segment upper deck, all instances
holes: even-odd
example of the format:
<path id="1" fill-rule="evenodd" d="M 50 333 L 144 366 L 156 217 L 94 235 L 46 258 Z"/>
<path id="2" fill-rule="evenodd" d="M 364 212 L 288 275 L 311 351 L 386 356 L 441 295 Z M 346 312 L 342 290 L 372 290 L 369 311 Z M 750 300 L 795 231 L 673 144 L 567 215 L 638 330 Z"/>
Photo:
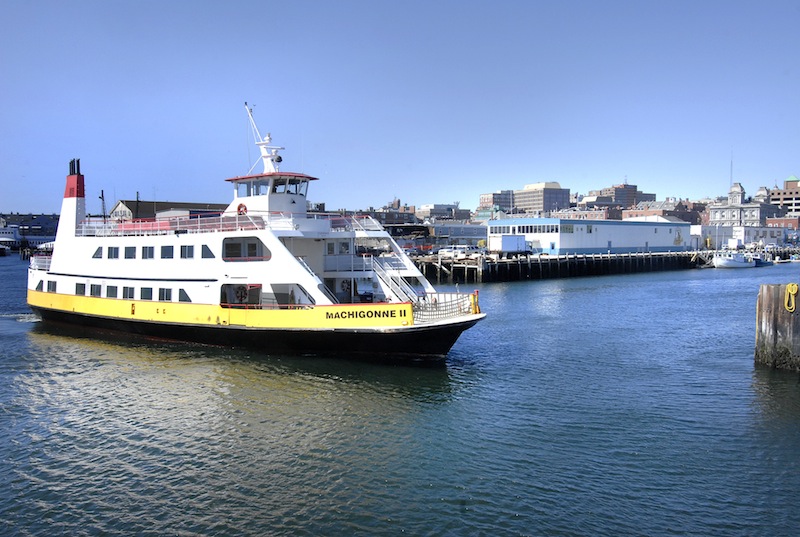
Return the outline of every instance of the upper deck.
<path id="1" fill-rule="evenodd" d="M 339 214 L 321 213 L 305 213 L 301 214 L 251 211 L 246 214 L 193 215 L 159 219 L 143 219 L 116 221 L 105 221 L 95 218 L 82 221 L 76 229 L 76 236 L 87 237 L 128 236 L 141 236 L 227 232 L 246 230 L 260 230 L 346 233 L 357 231 L 383 232 L 382 226 L 370 216 L 343 216 Z"/>

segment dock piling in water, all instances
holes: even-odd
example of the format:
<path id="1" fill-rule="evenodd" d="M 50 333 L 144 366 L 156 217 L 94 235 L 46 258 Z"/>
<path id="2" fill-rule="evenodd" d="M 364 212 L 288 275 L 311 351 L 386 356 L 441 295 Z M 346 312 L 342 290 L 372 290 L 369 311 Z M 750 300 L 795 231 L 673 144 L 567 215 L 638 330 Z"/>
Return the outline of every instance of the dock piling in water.
<path id="1" fill-rule="evenodd" d="M 757 302 L 756 336 L 755 343 L 755 362 L 772 368 L 785 370 L 800 371 L 800 314 L 797 310 L 797 284 L 761 284 Z"/>

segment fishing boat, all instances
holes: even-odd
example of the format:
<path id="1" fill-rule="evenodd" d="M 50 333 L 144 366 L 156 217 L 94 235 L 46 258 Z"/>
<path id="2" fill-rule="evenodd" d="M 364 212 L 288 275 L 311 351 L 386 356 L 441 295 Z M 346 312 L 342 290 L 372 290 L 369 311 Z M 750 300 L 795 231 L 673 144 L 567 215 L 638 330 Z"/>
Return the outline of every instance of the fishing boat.
<path id="1" fill-rule="evenodd" d="M 749 268 L 757 266 L 755 260 L 751 257 L 744 254 L 745 253 L 730 251 L 721 251 L 714 254 L 712 261 L 715 268 Z"/>
<path id="2" fill-rule="evenodd" d="M 46 322 L 68 323 L 158 337 L 219 345 L 254 347 L 267 354 L 313 354 L 407 358 L 417 361 L 442 360 L 462 333 L 485 317 L 479 306 L 478 293 L 438 292 L 382 226 L 371 217 L 320 213 L 309 210 L 307 200 L 309 185 L 318 179 L 306 174 L 280 171 L 282 147 L 272 146 L 270 134 L 262 137 L 247 103 L 245 107 L 260 155 L 261 173 L 230 178 L 234 197 L 223 213 L 178 214 L 173 210 L 149 219 L 110 220 L 106 218 L 86 218 L 85 183 L 78 160 L 71 161 L 55 240 L 50 250 L 36 252 L 29 264 L 27 303 Z"/>

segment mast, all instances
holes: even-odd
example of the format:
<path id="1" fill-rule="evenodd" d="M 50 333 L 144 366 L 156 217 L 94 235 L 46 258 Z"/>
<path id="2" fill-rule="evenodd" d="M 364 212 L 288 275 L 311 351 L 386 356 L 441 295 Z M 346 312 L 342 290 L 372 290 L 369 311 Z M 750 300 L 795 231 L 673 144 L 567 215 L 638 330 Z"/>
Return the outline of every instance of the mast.
<path id="1" fill-rule="evenodd" d="M 255 144 L 259 147 L 261 155 L 261 160 L 264 168 L 263 173 L 267 174 L 279 171 L 279 165 L 282 161 L 282 157 L 278 153 L 284 147 L 275 146 L 271 146 L 271 136 L 268 132 L 265 137 L 262 137 L 253 117 L 253 110 L 248 105 L 246 101 L 244 104 L 247 112 L 255 140 Z M 253 168 L 255 168 L 255 162 L 248 173 L 252 173 Z"/>

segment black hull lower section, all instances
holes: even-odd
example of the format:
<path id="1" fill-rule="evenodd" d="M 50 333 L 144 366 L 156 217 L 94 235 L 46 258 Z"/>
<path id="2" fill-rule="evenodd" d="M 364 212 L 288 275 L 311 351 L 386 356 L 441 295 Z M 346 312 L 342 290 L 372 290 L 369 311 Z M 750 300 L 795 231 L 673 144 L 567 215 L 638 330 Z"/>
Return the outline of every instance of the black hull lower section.
<path id="1" fill-rule="evenodd" d="M 91 316 L 40 308 L 32 308 L 45 322 L 71 326 L 77 329 L 107 330 L 135 335 L 229 347 L 238 347 L 256 349 L 268 355 L 288 354 L 293 355 L 325 355 L 395 361 L 426 362 L 442 362 L 447 354 L 462 332 L 474 325 L 480 319 L 470 320 L 459 323 L 381 331 L 373 330 L 323 330 L 249 329 L 232 326 L 199 326 L 142 322 Z"/>

